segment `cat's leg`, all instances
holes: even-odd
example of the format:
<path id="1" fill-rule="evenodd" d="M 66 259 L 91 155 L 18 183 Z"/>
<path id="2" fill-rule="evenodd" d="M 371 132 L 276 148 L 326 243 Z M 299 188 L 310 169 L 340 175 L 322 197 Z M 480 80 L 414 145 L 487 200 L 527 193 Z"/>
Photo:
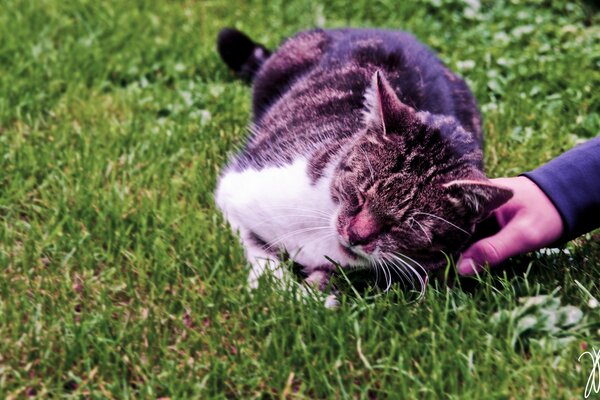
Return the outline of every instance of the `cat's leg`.
<path id="1" fill-rule="evenodd" d="M 251 234 L 247 236 L 242 235 L 242 240 L 251 269 L 248 278 L 248 287 L 253 290 L 258 288 L 259 280 L 261 276 L 268 272 L 273 276 L 283 289 L 287 289 L 289 284 L 294 284 L 293 278 L 287 269 L 283 267 L 278 259 L 264 250 L 264 248 L 255 242 Z M 335 309 L 339 308 L 339 301 L 337 300 L 336 291 L 330 287 L 331 270 L 328 268 L 314 269 L 304 281 L 306 286 L 300 285 L 298 294 L 301 296 L 315 296 L 318 300 L 322 301 L 326 308 Z M 324 296 L 324 291 L 328 289 L 331 292 Z"/>
<path id="2" fill-rule="evenodd" d="M 218 185 L 215 195 L 215 200 L 229 224 L 233 232 L 237 232 L 241 243 L 244 249 L 246 258 L 251 267 L 248 279 L 248 284 L 251 289 L 256 289 L 258 286 L 258 280 L 266 271 L 271 271 L 274 277 L 283 278 L 282 268 L 275 254 L 271 252 L 267 251 L 267 244 L 249 228 L 256 224 L 254 213 L 247 211 L 255 208 L 253 198 L 249 197 L 240 188 L 240 175 L 236 173 L 227 173 L 221 179 Z"/>
<path id="3" fill-rule="evenodd" d="M 319 293 L 322 293 L 325 289 L 330 289 L 331 291 L 324 299 L 324 304 L 326 308 L 335 309 L 339 308 L 339 302 L 336 295 L 336 290 L 330 287 L 330 280 L 332 272 L 331 268 L 322 268 L 313 270 L 305 279 L 305 283 L 311 287 Z"/>
<path id="4" fill-rule="evenodd" d="M 253 232 L 241 226 L 237 220 L 233 218 L 228 218 L 230 224 L 233 230 L 238 232 L 241 243 L 244 249 L 245 255 L 247 260 L 250 265 L 250 271 L 248 277 L 248 287 L 253 290 L 258 287 L 260 277 L 269 271 L 277 280 L 282 280 L 284 277 L 283 267 L 281 266 L 277 256 L 269 252 L 265 248 L 265 244 L 261 242 Z"/>
<path id="5" fill-rule="evenodd" d="M 309 274 L 305 280 L 306 283 L 312 287 L 321 291 L 325 290 L 329 284 L 330 275 L 327 271 L 323 270 L 315 270 Z"/>
<path id="6" fill-rule="evenodd" d="M 248 278 L 248 285 L 250 289 L 257 289 L 259 278 L 268 271 L 276 278 L 280 280 L 284 279 L 283 267 L 281 266 L 279 261 L 276 257 L 264 250 L 263 246 L 257 244 L 250 233 L 243 234 L 245 233 L 240 232 L 240 236 L 245 250 L 246 257 L 251 267 Z"/>

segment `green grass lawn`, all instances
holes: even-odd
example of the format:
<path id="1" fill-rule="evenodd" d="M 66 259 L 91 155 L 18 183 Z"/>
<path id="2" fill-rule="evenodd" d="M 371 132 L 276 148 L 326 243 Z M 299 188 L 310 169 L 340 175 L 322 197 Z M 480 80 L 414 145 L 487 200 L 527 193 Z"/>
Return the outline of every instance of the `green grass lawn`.
<path id="1" fill-rule="evenodd" d="M 302 301 L 265 283 L 252 295 L 245 290 L 247 270 L 241 247 L 215 208 L 212 195 L 218 173 L 230 153 L 243 144 L 250 113 L 250 88 L 237 81 L 220 61 L 213 42 L 222 26 L 236 26 L 272 48 L 291 33 L 310 27 L 373 26 L 408 30 L 434 49 L 447 64 L 469 81 L 484 114 L 487 171 L 491 177 L 513 175 L 538 166 L 576 144 L 600 134 L 600 13 L 587 3 L 552 1 L 483 1 L 433 0 L 419 2 L 387 0 L 321 1 L 120 1 L 0 0 L 0 398 L 46 397 L 103 398 L 463 398 L 467 399 L 582 398 L 592 360 L 577 358 L 585 349 L 600 348 L 600 310 L 593 298 L 600 299 L 600 236 L 589 234 L 567 245 L 568 252 L 535 253 L 511 260 L 507 269 L 449 286 L 450 278 L 433 281 L 422 301 L 415 304 L 397 285 L 387 294 L 371 298 L 346 286 L 339 311 L 326 310 L 317 300 Z M 540 305 L 524 305 L 518 298 L 548 294 Z"/>

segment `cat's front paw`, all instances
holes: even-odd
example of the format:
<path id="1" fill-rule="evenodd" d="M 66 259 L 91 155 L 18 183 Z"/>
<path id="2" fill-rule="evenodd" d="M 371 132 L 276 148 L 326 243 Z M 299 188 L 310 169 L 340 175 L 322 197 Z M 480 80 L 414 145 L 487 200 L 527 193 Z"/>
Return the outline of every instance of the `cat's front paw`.
<path id="1" fill-rule="evenodd" d="M 257 289 L 259 285 L 259 281 L 260 277 L 264 275 L 268 271 L 273 277 L 275 282 L 283 282 L 285 275 L 283 267 L 276 261 L 268 258 L 256 258 L 254 263 L 251 264 L 251 269 L 248 276 L 248 287 L 251 291 Z"/>
<path id="2" fill-rule="evenodd" d="M 324 304 L 326 308 L 335 310 L 339 308 L 340 304 L 338 299 L 336 295 L 334 294 L 329 294 L 326 298 Z"/>
<path id="3" fill-rule="evenodd" d="M 259 278 L 264 274 L 265 270 L 266 269 L 262 266 L 254 264 L 255 265 L 251 265 L 251 268 L 247 279 L 248 287 L 250 290 L 254 290 L 258 288 L 259 284 Z"/>
<path id="4" fill-rule="evenodd" d="M 320 270 L 316 270 L 309 274 L 305 281 L 308 285 L 320 291 L 325 290 L 329 284 L 330 277 L 330 273 L 328 271 Z"/>
<path id="5" fill-rule="evenodd" d="M 340 305 L 336 295 L 332 293 L 326 295 L 322 292 L 328 289 L 330 285 L 330 272 L 325 270 L 316 270 L 309 274 L 309 276 L 305 279 L 305 283 L 312 288 L 312 294 L 318 296 L 320 300 L 322 300 L 326 308 L 331 309 L 338 309 Z"/>

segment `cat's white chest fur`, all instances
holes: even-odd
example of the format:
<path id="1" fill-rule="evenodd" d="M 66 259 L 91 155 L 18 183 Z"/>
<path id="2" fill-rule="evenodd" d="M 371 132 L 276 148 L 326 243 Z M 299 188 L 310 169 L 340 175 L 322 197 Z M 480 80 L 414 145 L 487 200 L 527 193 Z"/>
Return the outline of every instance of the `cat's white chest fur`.
<path id="1" fill-rule="evenodd" d="M 341 263 L 349 261 L 340 248 L 335 223 L 338 207 L 331 199 L 329 187 L 331 172 L 314 184 L 310 180 L 307 173 L 307 160 L 299 159 L 292 164 L 281 167 L 270 167 L 259 170 L 249 169 L 242 171 L 231 171 L 222 176 L 216 192 L 216 203 L 235 230 L 239 230 L 249 261 L 254 264 L 256 259 L 263 257 L 272 259 L 278 251 L 284 250 L 295 260 L 309 270 L 331 263 L 324 256 L 329 257 Z M 261 246 L 257 241 L 257 237 L 266 243 Z"/>

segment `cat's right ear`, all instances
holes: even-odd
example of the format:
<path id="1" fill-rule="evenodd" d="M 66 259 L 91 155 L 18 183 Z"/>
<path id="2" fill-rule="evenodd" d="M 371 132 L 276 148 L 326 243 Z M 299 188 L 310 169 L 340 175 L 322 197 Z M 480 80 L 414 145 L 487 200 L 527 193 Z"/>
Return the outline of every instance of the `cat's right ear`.
<path id="1" fill-rule="evenodd" d="M 448 198 L 455 207 L 463 214 L 470 214 L 476 216 L 476 220 L 480 220 L 484 219 L 492 213 L 492 211 L 499 207 L 512 198 L 513 194 L 512 189 L 497 185 L 488 180 L 475 180 L 465 179 L 463 180 L 454 180 L 443 185 L 447 191 Z"/>
<path id="2" fill-rule="evenodd" d="M 395 133 L 406 133 L 418 127 L 418 118 L 414 109 L 402 103 L 388 81 L 381 71 L 376 71 L 373 75 L 371 85 L 367 90 L 365 94 L 365 120 L 366 126 L 370 129 L 385 135 Z"/>

